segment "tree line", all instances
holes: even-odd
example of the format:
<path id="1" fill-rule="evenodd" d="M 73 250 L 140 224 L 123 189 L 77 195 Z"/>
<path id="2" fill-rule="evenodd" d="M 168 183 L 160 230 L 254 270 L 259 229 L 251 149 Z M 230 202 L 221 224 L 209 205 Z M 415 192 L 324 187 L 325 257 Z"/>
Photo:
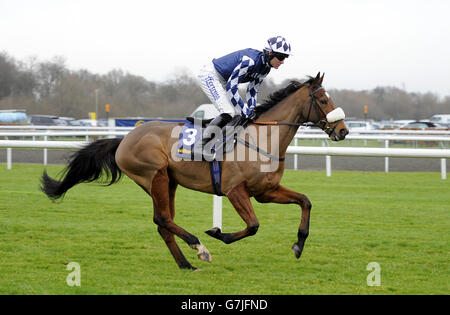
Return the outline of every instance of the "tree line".
<path id="1" fill-rule="evenodd" d="M 43 114 L 81 118 L 87 118 L 89 112 L 95 111 L 96 97 L 98 101 L 99 118 L 105 117 L 105 103 L 110 105 L 109 117 L 154 117 L 179 118 L 187 116 L 199 105 L 210 102 L 198 86 L 194 77 L 186 72 L 182 72 L 163 82 L 150 81 L 141 76 L 115 69 L 103 75 L 96 74 L 86 70 L 72 70 L 68 68 L 64 57 L 55 57 L 51 60 L 41 61 L 35 57 L 31 57 L 24 61 L 18 61 L 3 51 L 0 55 L 0 109 L 25 109 L 28 115 L 35 114 Z M 343 107 L 348 117 L 364 117 L 363 107 L 368 106 L 368 117 L 377 120 L 402 119 L 426 119 L 435 114 L 450 114 L 450 95 L 441 99 L 433 93 L 411 93 L 395 87 L 381 86 L 371 90 L 358 91 L 333 89 L 327 90 L 337 105 Z M 272 93 L 288 84 L 289 80 L 277 84 L 268 77 L 262 84 L 258 98 L 258 102 L 262 102 Z"/>

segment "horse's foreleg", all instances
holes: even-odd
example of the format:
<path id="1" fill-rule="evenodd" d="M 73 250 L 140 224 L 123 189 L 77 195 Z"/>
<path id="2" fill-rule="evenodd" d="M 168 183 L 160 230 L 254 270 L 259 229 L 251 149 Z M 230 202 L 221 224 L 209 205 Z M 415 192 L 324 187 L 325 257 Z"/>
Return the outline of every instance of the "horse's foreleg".
<path id="1" fill-rule="evenodd" d="M 197 237 L 189 233 L 174 223 L 173 219 L 174 213 L 174 199 L 175 187 L 171 193 L 171 191 L 168 174 L 166 169 L 162 169 L 157 172 L 153 179 L 150 195 L 152 196 L 154 205 L 154 221 L 160 229 L 159 230 L 162 235 L 178 264 L 178 259 L 182 262 L 182 266 L 189 264 L 186 259 L 182 255 L 181 251 L 174 241 L 172 242 L 173 235 L 171 236 L 166 232 L 168 232 L 176 235 L 182 239 L 192 248 L 198 251 L 197 255 L 202 260 L 209 262 L 211 262 L 211 257 L 206 247 L 201 244 Z"/>
<path id="2" fill-rule="evenodd" d="M 247 226 L 244 230 L 234 233 L 222 233 L 220 229 L 216 227 L 205 232 L 209 235 L 222 241 L 227 244 L 237 241 L 248 236 L 255 235 L 259 227 L 259 224 L 253 209 L 248 192 L 246 188 L 245 183 L 241 183 L 241 184 L 232 189 L 227 195 L 230 201 L 238 213 L 247 225 Z"/>
<path id="3" fill-rule="evenodd" d="M 298 241 L 292 246 L 292 250 L 293 250 L 296 257 L 300 258 L 303 250 L 304 244 L 308 236 L 309 232 L 310 213 L 312 205 L 309 199 L 304 195 L 291 190 L 284 187 L 280 185 L 274 190 L 269 191 L 261 195 L 255 197 L 256 200 L 261 203 L 269 203 L 292 204 L 297 204 L 301 206 L 302 212 L 301 221 L 300 226 L 298 232 Z"/>

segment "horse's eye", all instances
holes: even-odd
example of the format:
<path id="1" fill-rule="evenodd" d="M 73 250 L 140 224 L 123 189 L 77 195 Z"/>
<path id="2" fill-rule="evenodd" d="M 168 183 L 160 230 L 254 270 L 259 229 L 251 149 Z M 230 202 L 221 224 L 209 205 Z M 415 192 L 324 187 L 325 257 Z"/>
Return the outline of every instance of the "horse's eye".
<path id="1" fill-rule="evenodd" d="M 326 105 L 327 103 L 327 101 L 325 100 L 321 100 L 320 103 Z"/>

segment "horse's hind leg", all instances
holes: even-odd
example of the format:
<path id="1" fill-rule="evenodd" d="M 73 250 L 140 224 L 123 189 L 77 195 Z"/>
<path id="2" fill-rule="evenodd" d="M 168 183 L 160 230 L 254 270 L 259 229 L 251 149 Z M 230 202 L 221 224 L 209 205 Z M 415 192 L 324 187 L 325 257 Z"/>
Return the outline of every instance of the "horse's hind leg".
<path id="1" fill-rule="evenodd" d="M 182 252 L 178 246 L 175 240 L 174 234 L 165 228 L 158 226 L 158 231 L 161 236 L 165 242 L 176 262 L 181 269 L 197 269 L 191 265 L 186 259 Z M 175 215 L 175 209 L 174 205 L 175 193 L 177 186 L 177 184 L 171 181 L 169 183 L 169 206 L 171 219 L 173 220 Z"/>
<path id="2" fill-rule="evenodd" d="M 169 177 L 167 173 L 167 169 L 162 169 L 157 172 L 153 179 L 150 195 L 152 196 L 154 205 L 154 221 L 160 229 L 159 230 L 175 259 L 178 264 L 178 260 L 183 264 L 179 267 L 189 264 L 174 241 L 172 242 L 173 235 L 171 236 L 167 233 L 171 233 L 176 235 L 182 239 L 192 248 L 198 251 L 197 255 L 202 260 L 209 262 L 211 262 L 211 257 L 205 246 L 201 244 L 197 237 L 189 233 L 174 223 L 173 219 L 174 213 L 174 201 L 175 187 L 172 187 L 172 193 L 171 190 Z"/>
<path id="3" fill-rule="evenodd" d="M 259 224 L 257 219 L 252 205 L 250 199 L 245 183 L 241 183 L 241 184 L 232 189 L 227 195 L 228 198 L 238 213 L 247 225 L 247 226 L 244 230 L 234 233 L 222 233 L 220 229 L 216 227 L 209 230 L 205 232 L 209 235 L 222 241 L 227 244 L 237 241 L 248 236 L 255 235 L 259 227 Z"/>
<path id="4" fill-rule="evenodd" d="M 191 269 L 196 270 L 196 268 L 190 264 L 184 256 L 182 252 L 175 241 L 174 234 L 169 231 L 166 229 L 159 226 L 158 227 L 158 231 L 161 236 L 165 242 L 180 269 Z"/>
<path id="5" fill-rule="evenodd" d="M 310 211 L 312 206 L 310 200 L 304 195 L 291 190 L 284 187 L 280 185 L 275 190 L 269 191 L 259 196 L 255 196 L 256 200 L 261 203 L 271 203 L 269 202 L 284 204 L 297 204 L 301 206 L 302 210 L 301 222 L 299 227 L 298 234 L 298 240 L 292 247 L 293 252 L 297 258 L 300 258 L 303 250 L 304 244 L 309 234 Z"/>

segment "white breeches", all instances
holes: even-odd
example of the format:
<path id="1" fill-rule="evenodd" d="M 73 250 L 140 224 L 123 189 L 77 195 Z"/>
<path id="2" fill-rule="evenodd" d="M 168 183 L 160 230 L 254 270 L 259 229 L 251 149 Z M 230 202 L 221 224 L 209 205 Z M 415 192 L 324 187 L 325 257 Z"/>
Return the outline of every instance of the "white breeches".
<path id="1" fill-rule="evenodd" d="M 234 106 L 231 103 L 227 96 L 226 89 L 226 83 L 219 73 L 215 69 L 213 63 L 211 63 L 204 65 L 199 72 L 197 76 L 199 84 L 204 93 L 205 93 L 221 114 L 226 113 L 230 114 L 233 118 L 237 113 Z"/>

